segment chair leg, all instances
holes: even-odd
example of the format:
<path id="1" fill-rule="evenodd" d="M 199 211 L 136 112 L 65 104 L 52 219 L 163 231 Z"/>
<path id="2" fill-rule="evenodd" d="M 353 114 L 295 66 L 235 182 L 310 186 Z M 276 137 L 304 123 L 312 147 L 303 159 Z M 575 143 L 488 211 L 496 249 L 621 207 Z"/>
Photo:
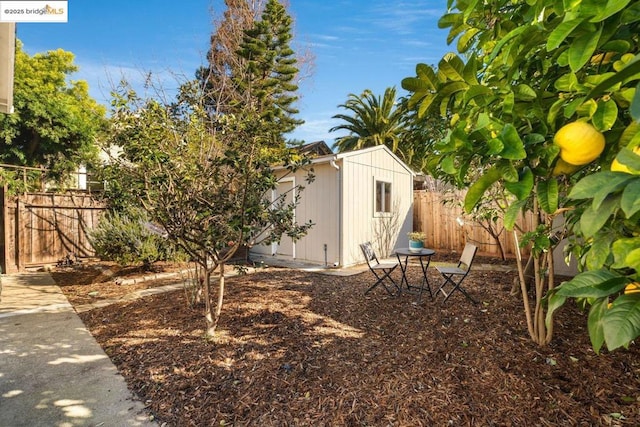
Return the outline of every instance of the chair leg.
<path id="1" fill-rule="evenodd" d="M 390 296 L 394 295 L 388 287 L 384 281 L 388 279 L 398 290 L 399 288 L 395 281 L 390 277 L 391 271 L 385 271 L 383 275 L 379 275 L 373 272 L 374 275 L 378 280 L 371 286 L 365 291 L 365 295 L 375 288 L 379 285 L 382 285 L 386 291 Z"/>
<path id="2" fill-rule="evenodd" d="M 472 298 L 461 285 L 462 281 L 466 276 L 463 277 L 460 281 L 456 282 L 452 279 L 453 275 L 449 275 L 441 274 L 445 280 L 440 286 L 436 292 L 436 296 L 440 291 L 445 297 L 443 301 L 442 300 L 443 305 L 451 296 L 457 289 L 459 291 L 474 304 L 477 305 L 479 302 Z M 451 284 L 452 288 L 449 292 L 445 292 L 444 288 L 447 284 Z"/>

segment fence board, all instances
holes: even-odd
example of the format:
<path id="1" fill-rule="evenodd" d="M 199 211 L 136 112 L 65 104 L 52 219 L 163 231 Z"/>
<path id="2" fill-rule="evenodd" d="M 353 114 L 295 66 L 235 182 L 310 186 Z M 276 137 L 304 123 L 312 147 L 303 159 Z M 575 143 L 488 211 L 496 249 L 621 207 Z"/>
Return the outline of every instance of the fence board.
<path id="1" fill-rule="evenodd" d="M 0 250 L 3 271 L 9 272 L 20 271 L 33 266 L 56 263 L 68 255 L 74 255 L 80 257 L 94 257 L 94 252 L 89 242 L 88 232 L 97 226 L 100 215 L 105 209 L 104 205 L 96 201 L 88 192 L 71 192 L 63 194 L 49 193 L 28 193 L 18 196 L 8 196 L 3 190 L 2 195 L 3 228 L 1 230 L 3 245 Z"/>
<path id="2" fill-rule="evenodd" d="M 496 241 L 484 228 L 467 217 L 458 203 L 445 203 L 446 200 L 456 199 L 461 201 L 465 197 L 462 192 L 444 194 L 436 191 L 416 190 L 414 194 L 414 230 L 425 232 L 426 238 L 425 245 L 443 252 L 461 252 L 466 242 L 472 243 L 478 246 L 479 255 L 501 257 L 499 246 Z M 507 257 L 516 257 L 516 248 L 512 233 L 503 230 L 499 238 Z M 521 217 L 518 223 L 526 229 L 531 229 L 532 218 L 529 214 L 526 218 Z M 498 230 L 502 229 L 502 222 L 498 220 Z M 462 224 L 458 222 L 458 218 L 462 219 Z"/>

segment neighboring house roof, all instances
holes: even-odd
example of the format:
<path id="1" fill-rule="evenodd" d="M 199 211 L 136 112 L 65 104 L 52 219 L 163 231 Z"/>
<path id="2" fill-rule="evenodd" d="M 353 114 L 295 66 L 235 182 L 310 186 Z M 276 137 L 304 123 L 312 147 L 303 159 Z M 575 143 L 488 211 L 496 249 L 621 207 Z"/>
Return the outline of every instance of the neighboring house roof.
<path id="1" fill-rule="evenodd" d="M 300 154 L 302 154 L 313 157 L 326 155 L 333 154 L 333 152 L 329 146 L 325 142 L 321 140 L 322 141 L 318 141 L 302 145 L 299 149 Z"/>

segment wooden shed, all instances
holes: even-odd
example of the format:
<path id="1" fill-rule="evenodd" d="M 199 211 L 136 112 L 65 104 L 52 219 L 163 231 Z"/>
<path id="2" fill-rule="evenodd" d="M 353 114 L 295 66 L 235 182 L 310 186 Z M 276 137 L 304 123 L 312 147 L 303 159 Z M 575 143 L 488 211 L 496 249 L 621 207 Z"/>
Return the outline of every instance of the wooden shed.
<path id="1" fill-rule="evenodd" d="M 381 258 L 390 255 L 394 248 L 408 246 L 407 234 L 413 227 L 413 171 L 384 145 L 338 154 L 322 155 L 311 160 L 316 180 L 305 186 L 295 213 L 297 222 L 306 222 L 310 220 L 315 224 L 306 236 L 296 242 L 284 235 L 280 243 L 267 246 L 256 246 L 251 249 L 251 255 L 270 256 L 280 259 L 303 262 L 329 267 L 348 266 L 365 262 L 358 244 L 370 240 Z M 273 199 L 300 184 L 304 184 L 306 172 L 300 171 L 282 179 L 272 195 Z"/>

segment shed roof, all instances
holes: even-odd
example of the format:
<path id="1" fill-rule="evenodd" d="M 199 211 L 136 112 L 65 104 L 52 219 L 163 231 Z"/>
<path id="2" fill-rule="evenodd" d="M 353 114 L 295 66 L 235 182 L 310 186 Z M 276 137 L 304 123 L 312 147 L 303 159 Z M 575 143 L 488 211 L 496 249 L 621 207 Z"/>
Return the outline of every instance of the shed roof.
<path id="1" fill-rule="evenodd" d="M 358 150 L 349 151 L 340 153 L 322 156 L 312 159 L 312 164 L 324 163 L 328 163 L 332 161 L 335 161 L 350 157 L 358 156 L 372 152 L 378 151 L 382 150 L 385 151 L 409 173 L 414 177 L 417 173 L 414 171 L 388 148 L 387 146 L 383 145 L 379 145 L 377 146 L 369 147 Z"/>

